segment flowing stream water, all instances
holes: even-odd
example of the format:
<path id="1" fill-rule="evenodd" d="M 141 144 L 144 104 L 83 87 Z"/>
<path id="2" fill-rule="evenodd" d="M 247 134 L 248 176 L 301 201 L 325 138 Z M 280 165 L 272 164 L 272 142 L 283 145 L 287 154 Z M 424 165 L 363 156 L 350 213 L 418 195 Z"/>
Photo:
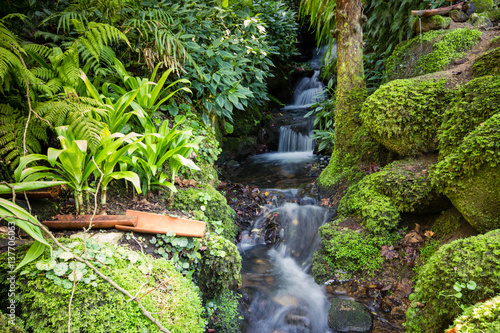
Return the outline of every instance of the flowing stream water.
<path id="1" fill-rule="evenodd" d="M 313 76 L 304 78 L 296 85 L 292 104 L 286 106 L 283 110 L 292 114 L 297 121 L 294 124 L 280 128 L 279 151 L 254 156 L 245 166 L 244 176 L 233 181 L 255 185 L 268 192 L 269 204 L 263 208 L 263 212 L 242 235 L 242 239 L 238 246 L 243 259 L 242 270 L 242 292 L 247 300 L 248 305 L 244 312 L 245 321 L 242 330 L 247 333 L 321 333 L 330 332 L 328 326 L 328 313 L 329 303 L 322 287 L 317 284 L 309 273 L 312 256 L 320 242 L 318 228 L 329 219 L 329 211 L 321 206 L 303 189 L 315 179 L 307 175 L 307 171 L 317 158 L 314 154 L 314 141 L 310 136 L 313 127 L 312 120 L 302 120 L 307 108 L 319 98 L 324 98 L 323 85 L 319 80 L 319 65 L 322 54 L 317 52 L 316 58 L 311 61 L 312 66 L 318 65 Z M 270 223 L 275 227 L 274 235 L 277 241 L 272 245 L 266 244 L 266 233 L 269 229 Z"/>

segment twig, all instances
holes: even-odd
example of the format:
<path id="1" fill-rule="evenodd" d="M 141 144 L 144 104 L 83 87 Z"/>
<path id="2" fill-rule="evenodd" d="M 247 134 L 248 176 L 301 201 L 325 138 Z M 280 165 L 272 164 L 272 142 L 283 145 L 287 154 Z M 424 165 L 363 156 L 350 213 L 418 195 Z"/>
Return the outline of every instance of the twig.
<path id="1" fill-rule="evenodd" d="M 77 284 L 76 279 L 76 259 L 75 262 L 75 267 L 73 273 L 74 280 L 73 283 L 73 287 L 69 302 L 68 311 L 68 333 L 71 333 L 71 307 L 72 301 L 76 287 L 79 283 L 80 281 L 79 279 Z"/>
<path id="2" fill-rule="evenodd" d="M 135 299 L 135 300 L 139 301 L 144 297 L 153 291 L 154 291 L 166 284 L 170 282 L 174 278 L 168 278 L 170 279 L 166 279 L 166 280 L 155 287 L 151 289 L 144 294 L 140 297 Z"/>

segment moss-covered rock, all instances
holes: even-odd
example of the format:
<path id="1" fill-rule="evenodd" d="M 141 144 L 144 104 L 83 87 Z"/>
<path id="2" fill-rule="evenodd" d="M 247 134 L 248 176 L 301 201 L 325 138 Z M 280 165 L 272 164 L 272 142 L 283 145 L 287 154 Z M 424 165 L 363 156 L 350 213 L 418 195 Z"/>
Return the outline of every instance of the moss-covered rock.
<path id="1" fill-rule="evenodd" d="M 205 185 L 207 186 L 196 188 L 180 189 L 175 195 L 171 209 L 177 209 L 194 215 L 198 219 L 206 222 L 209 230 L 222 235 L 230 240 L 234 240 L 237 233 L 237 226 L 235 223 L 235 211 L 228 205 L 225 197 L 210 185 Z"/>
<path id="2" fill-rule="evenodd" d="M 397 79 L 409 78 L 425 74 L 444 70 L 454 60 L 460 59 L 465 51 L 470 50 L 478 41 L 482 33 L 474 29 L 461 28 L 447 31 L 443 30 L 428 31 L 421 36 L 417 36 L 408 41 L 403 42 L 398 45 L 386 62 L 386 74 L 389 81 Z"/>
<path id="3" fill-rule="evenodd" d="M 407 311 L 405 327 L 407 332 L 443 332 L 462 311 L 461 306 L 469 306 L 482 299 L 492 297 L 500 292 L 500 241 L 500 229 L 484 234 L 454 241 L 441 247 L 419 270 L 416 277 L 415 292 L 410 297 L 413 306 Z"/>
<path id="4" fill-rule="evenodd" d="M 499 100 L 486 95 L 489 101 L 488 105 L 494 107 L 490 110 L 471 110 L 470 120 L 464 112 L 464 118 L 460 119 L 460 114 L 456 114 L 455 126 L 448 126 L 446 136 L 450 143 L 456 140 L 460 143 L 455 147 L 448 147 L 443 144 L 443 151 L 448 154 L 431 169 L 431 178 L 435 187 L 447 195 L 454 205 L 477 231 L 483 232 L 500 227 L 500 170 L 498 166 L 500 162 L 500 109 Z M 461 137 L 477 122 L 477 126 L 460 141 Z M 488 114 L 495 113 L 487 119 Z M 484 77 L 485 81 L 492 77 Z"/>
<path id="5" fill-rule="evenodd" d="M 368 310 L 361 304 L 353 300 L 337 298 L 333 298 L 329 313 L 329 327 L 335 330 L 335 332 L 370 332 L 372 327 L 372 318 Z"/>
<path id="6" fill-rule="evenodd" d="M 500 332 L 500 295 L 493 298 L 477 304 L 466 309 L 459 317 L 455 319 L 453 325 L 449 328 L 455 330 L 452 332 L 461 333 L 472 333 L 495 332 Z"/>
<path id="7" fill-rule="evenodd" d="M 420 34 L 422 32 L 426 32 L 432 30 L 447 29 L 450 27 L 452 20 L 450 17 L 444 17 L 440 15 L 433 15 L 435 16 L 425 17 L 420 20 L 415 20 L 415 21 L 412 27 L 412 31 L 416 34 Z"/>
<path id="8" fill-rule="evenodd" d="M 472 72 L 475 77 L 483 76 L 488 75 L 500 75 L 500 47 L 499 47 L 481 55 L 475 60 L 472 68 Z"/>
<path id="9" fill-rule="evenodd" d="M 210 299 L 220 296 L 231 287 L 237 287 L 241 281 L 241 257 L 235 244 L 221 236 L 215 235 L 210 235 L 202 239 L 202 245 L 207 248 L 203 251 L 200 261 L 199 268 L 195 273 L 194 277 L 205 299 Z"/>
<path id="10" fill-rule="evenodd" d="M 431 165 L 435 163 L 436 157 L 423 157 L 416 159 L 412 159 L 396 161 L 383 168 L 381 171 L 370 175 L 371 181 L 375 183 L 379 192 L 390 198 L 392 203 L 400 213 L 416 213 L 427 214 L 436 213 L 447 209 L 450 205 L 449 201 L 442 195 L 438 194 L 436 190 L 432 187 L 429 171 Z"/>
<path id="11" fill-rule="evenodd" d="M 448 13 L 448 14 L 452 19 L 455 22 L 466 22 L 468 18 L 468 15 L 464 12 L 460 10 L 453 10 Z"/>
<path id="12" fill-rule="evenodd" d="M 488 16 L 486 13 L 482 14 L 478 14 L 474 13 L 469 17 L 468 22 L 469 23 L 475 28 L 486 27 L 492 27 L 493 25 Z"/>
<path id="13" fill-rule="evenodd" d="M 414 156 L 435 150 L 437 146 L 436 134 L 440 124 L 445 107 L 449 102 L 451 94 L 445 87 L 446 80 L 437 80 L 421 81 L 417 79 L 405 79 L 403 80 L 396 80 L 383 85 L 365 101 L 360 115 L 364 125 L 375 139 L 388 149 L 404 156 Z"/>
<path id="14" fill-rule="evenodd" d="M 484 76 L 470 81 L 461 87 L 456 93 L 452 101 L 444 114 L 443 120 L 438 133 L 439 149 L 440 157 L 442 158 L 448 155 L 458 147 L 461 143 L 463 138 L 480 124 L 493 115 L 500 112 L 500 76 Z"/>
<path id="15" fill-rule="evenodd" d="M 71 332 L 99 333 L 104 332 L 157 332 L 159 328 L 143 315 L 137 303 L 129 299 L 100 277 L 84 264 L 71 259 L 70 253 L 55 248 L 51 255 L 46 252 L 48 259 L 31 263 L 18 272 L 16 282 L 17 289 L 16 300 L 21 311 L 20 316 L 25 321 L 25 327 L 35 333 L 47 333 L 68 332 L 68 304 L 71 298 Z M 201 317 L 203 310 L 198 288 L 189 280 L 176 271 L 171 262 L 164 260 L 157 260 L 122 247 L 98 244 L 88 239 L 86 249 L 88 258 L 106 275 L 131 294 L 139 297 L 142 304 L 165 328 L 172 332 L 204 332 L 205 321 Z M 6 278 L 8 270 L 6 255 L 2 253 L 0 262 L 1 292 L 4 300 Z M 84 247 L 82 241 L 60 239 L 74 253 L 84 254 Z M 20 259 L 28 248 L 15 248 Z"/>
<path id="16" fill-rule="evenodd" d="M 321 237 L 321 245 L 318 251 L 314 252 L 312 263 L 312 272 L 313 276 L 318 283 L 322 283 L 330 279 L 339 272 L 350 275 L 356 273 L 371 274 L 380 269 L 384 258 L 380 256 L 380 249 L 382 245 L 388 245 L 391 241 L 384 237 L 374 237 L 363 230 L 356 231 L 342 228 L 336 225 L 337 221 L 323 225 L 319 230 Z"/>
<path id="17" fill-rule="evenodd" d="M 341 200 L 338 209 L 339 218 L 346 218 L 350 216 L 361 219 L 363 225 L 368 232 L 377 235 L 385 235 L 389 231 L 395 228 L 401 219 L 400 215 L 396 207 L 392 202 L 390 198 L 380 192 L 379 185 L 373 173 L 367 176 L 356 184 L 350 186 L 346 194 Z"/>
<path id="18" fill-rule="evenodd" d="M 477 14 L 478 13 L 482 13 L 488 11 L 493 8 L 493 4 L 494 4 L 493 0 L 474 0 L 471 2 L 475 5 Z"/>

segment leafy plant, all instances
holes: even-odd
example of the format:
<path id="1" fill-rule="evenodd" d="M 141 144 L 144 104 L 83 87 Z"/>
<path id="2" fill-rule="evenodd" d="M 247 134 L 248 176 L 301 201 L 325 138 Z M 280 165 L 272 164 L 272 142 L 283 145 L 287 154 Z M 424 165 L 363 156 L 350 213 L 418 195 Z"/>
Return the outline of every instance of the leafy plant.
<path id="1" fill-rule="evenodd" d="M 175 95 L 179 91 L 191 93 L 190 89 L 184 86 L 172 91 L 169 90 L 176 85 L 182 83 L 189 84 L 189 81 L 185 79 L 179 79 L 165 86 L 168 78 L 173 69 L 169 69 L 162 74 L 158 82 L 154 83 L 160 64 L 157 64 L 153 71 L 149 80 L 144 78 L 130 76 L 121 62 L 117 59 L 115 59 L 115 68 L 120 76 L 126 88 L 130 91 L 138 90 L 138 93 L 134 101 L 131 103 L 131 107 L 136 110 L 138 109 L 144 112 L 146 117 L 151 118 L 155 113 L 159 109 L 163 111 L 167 109 L 163 104 Z M 113 89 L 120 95 L 126 94 L 127 90 L 124 89 L 116 85 L 112 85 Z M 143 118 L 142 117 L 140 120 L 145 127 Z"/>
<path id="2" fill-rule="evenodd" d="M 141 177 L 142 191 L 147 194 L 151 191 L 151 185 L 160 185 L 168 187 L 172 192 L 177 192 L 174 184 L 175 178 L 179 170 L 183 167 L 194 169 L 199 169 L 189 157 L 193 151 L 197 150 L 199 145 L 203 138 L 201 137 L 193 137 L 191 129 L 187 128 L 183 130 L 177 128 L 186 118 L 182 118 L 170 129 L 168 126 L 168 121 L 164 121 L 157 129 L 155 124 L 151 122 L 147 123 L 143 140 L 134 144 L 128 151 L 128 156 L 124 157 L 123 161 L 135 169 Z M 170 177 L 168 177 L 163 165 L 168 161 L 170 171 Z"/>
<path id="3" fill-rule="evenodd" d="M 190 237 L 176 237 L 176 233 L 171 231 L 166 234 L 158 234 L 154 237 L 150 239 L 150 243 L 156 247 L 155 253 L 172 262 L 178 271 L 188 276 L 192 275 L 197 267 L 202 255 L 198 252 L 201 246 L 201 243 L 199 239 Z"/>

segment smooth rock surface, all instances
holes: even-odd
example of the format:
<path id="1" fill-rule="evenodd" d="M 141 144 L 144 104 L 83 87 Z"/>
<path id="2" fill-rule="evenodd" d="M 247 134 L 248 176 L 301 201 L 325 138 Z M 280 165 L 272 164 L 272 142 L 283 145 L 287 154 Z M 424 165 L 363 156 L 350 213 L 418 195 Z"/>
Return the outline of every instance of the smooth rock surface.
<path id="1" fill-rule="evenodd" d="M 337 298 L 333 298 L 329 314 L 329 327 L 338 332 L 369 332 L 372 327 L 372 317 L 365 307 L 361 304 L 353 300 Z"/>

